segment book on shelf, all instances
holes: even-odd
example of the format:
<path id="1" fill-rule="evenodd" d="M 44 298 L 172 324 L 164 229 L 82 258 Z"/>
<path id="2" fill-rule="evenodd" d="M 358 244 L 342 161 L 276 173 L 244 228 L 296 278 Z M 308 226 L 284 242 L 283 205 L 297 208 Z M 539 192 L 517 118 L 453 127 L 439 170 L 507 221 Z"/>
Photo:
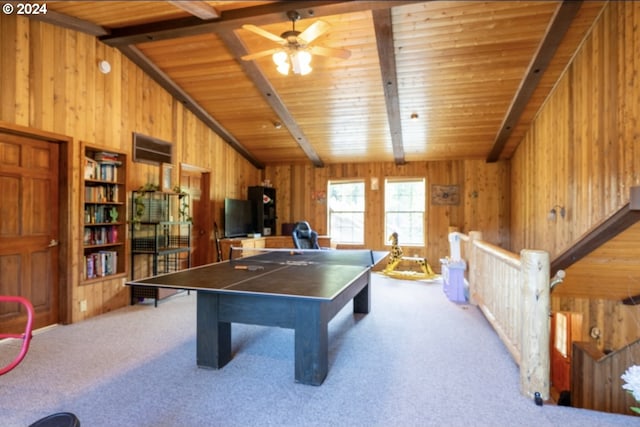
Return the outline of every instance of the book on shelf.
<path id="1" fill-rule="evenodd" d="M 83 244 L 87 246 L 98 245 L 102 245 L 109 244 L 118 243 L 118 227 L 114 225 L 113 226 L 91 227 L 85 227 L 83 237 Z"/>
<path id="2" fill-rule="evenodd" d="M 84 257 L 84 271 L 85 279 L 92 279 L 112 275 L 117 273 L 117 251 L 100 251 L 88 254 Z"/>
<path id="3" fill-rule="evenodd" d="M 103 162 L 119 162 L 119 155 L 118 153 L 114 153 L 103 151 L 99 152 L 94 153 L 94 158 L 96 161 Z"/>
<path id="4" fill-rule="evenodd" d="M 117 182 L 118 176 L 118 167 L 122 165 L 122 162 L 117 160 L 97 160 L 86 156 L 84 163 L 84 179 L 100 180 L 113 182 Z"/>
<path id="5" fill-rule="evenodd" d="M 106 223 L 118 223 L 118 218 L 119 214 L 117 208 L 112 205 L 86 205 L 84 214 L 85 216 L 85 224 L 90 225 Z"/>
<path id="6" fill-rule="evenodd" d="M 119 199 L 119 190 L 118 186 L 109 185 L 107 186 L 97 185 L 99 186 L 85 186 L 85 203 L 96 203 L 117 202 Z"/>
<path id="7" fill-rule="evenodd" d="M 85 157 L 84 166 L 84 179 L 96 179 L 96 174 L 97 168 L 98 163 L 93 159 L 89 157 Z"/>
<path id="8" fill-rule="evenodd" d="M 118 165 L 111 163 L 105 163 L 99 162 L 98 165 L 99 169 L 98 174 L 99 179 L 101 180 L 115 182 L 117 181 L 117 175 Z"/>
<path id="9" fill-rule="evenodd" d="M 91 245 L 93 240 L 93 234 L 91 228 L 84 227 L 83 239 L 83 243 L 86 247 L 86 245 Z"/>

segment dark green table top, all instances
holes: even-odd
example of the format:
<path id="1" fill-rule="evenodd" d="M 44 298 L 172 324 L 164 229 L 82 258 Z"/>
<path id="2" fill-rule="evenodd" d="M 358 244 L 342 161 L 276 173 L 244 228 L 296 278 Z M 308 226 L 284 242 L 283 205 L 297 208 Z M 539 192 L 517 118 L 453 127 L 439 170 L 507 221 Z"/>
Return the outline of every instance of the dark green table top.
<path id="1" fill-rule="evenodd" d="M 309 251 L 287 250 L 271 250 L 223 262 L 206 265 L 144 279 L 128 282 L 127 285 L 171 288 L 234 294 L 250 294 L 273 295 L 331 300 L 346 287 L 362 275 L 368 273 L 369 269 L 385 257 L 387 252 L 364 250 L 313 250 Z"/>

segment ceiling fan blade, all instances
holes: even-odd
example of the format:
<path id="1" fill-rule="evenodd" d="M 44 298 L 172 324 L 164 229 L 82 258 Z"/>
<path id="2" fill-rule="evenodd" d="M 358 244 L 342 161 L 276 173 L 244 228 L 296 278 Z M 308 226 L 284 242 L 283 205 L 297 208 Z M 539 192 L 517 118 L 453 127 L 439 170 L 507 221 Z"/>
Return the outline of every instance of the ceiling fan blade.
<path id="1" fill-rule="evenodd" d="M 317 20 L 303 31 L 297 37 L 306 43 L 310 43 L 324 33 L 330 28 L 330 24 L 322 20 Z"/>
<path id="2" fill-rule="evenodd" d="M 241 59 L 247 61 L 252 60 L 266 56 L 271 55 L 281 50 L 281 48 L 274 48 L 272 49 L 271 49 L 255 53 L 242 56 Z"/>
<path id="3" fill-rule="evenodd" d="M 313 54 L 316 55 L 331 57 L 336 57 L 340 58 L 345 59 L 349 58 L 351 54 L 349 50 L 324 47 L 320 46 L 312 46 L 307 49 Z"/>
<path id="4" fill-rule="evenodd" d="M 279 43 L 285 43 L 286 41 L 282 38 L 263 29 L 254 25 L 248 24 L 244 24 L 242 28 L 252 32 L 266 38 Z"/>

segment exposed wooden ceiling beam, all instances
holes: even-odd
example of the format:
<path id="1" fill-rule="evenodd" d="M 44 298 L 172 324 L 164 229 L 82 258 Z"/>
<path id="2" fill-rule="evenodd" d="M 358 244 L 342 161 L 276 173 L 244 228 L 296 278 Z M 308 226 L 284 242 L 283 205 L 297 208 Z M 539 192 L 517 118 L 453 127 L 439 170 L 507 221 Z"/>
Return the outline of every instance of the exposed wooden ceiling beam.
<path id="1" fill-rule="evenodd" d="M 254 61 L 244 61 L 238 60 L 245 73 L 253 82 L 264 98 L 287 128 L 294 139 L 299 145 L 313 164 L 317 167 L 323 167 L 324 163 L 313 148 L 304 133 L 291 114 L 275 89 Z M 240 58 L 248 53 L 246 47 L 235 31 L 230 30 L 219 34 L 220 37 L 236 58 Z"/>
<path id="2" fill-rule="evenodd" d="M 388 9 L 384 10 L 376 10 L 372 11 L 380 66 L 385 97 L 388 121 L 394 156 L 395 163 L 400 165 L 405 163 L 402 128 L 400 112 L 396 68 L 391 11 Z"/>
<path id="3" fill-rule="evenodd" d="M 194 1 L 179 0 L 175 1 L 167 1 L 172 5 L 189 13 L 203 20 L 215 19 L 220 17 L 219 12 L 213 7 L 207 3 L 203 1 Z"/>
<path id="4" fill-rule="evenodd" d="M 519 120 L 541 78 L 552 59 L 558 47 L 582 4 L 582 0 L 565 0 L 559 4 L 535 55 L 532 60 L 518 90 L 515 95 L 494 142 L 492 149 L 487 158 L 487 162 L 497 162 L 512 132 Z"/>
<path id="5" fill-rule="evenodd" d="M 38 14 L 28 15 L 29 18 L 35 20 L 58 26 L 59 27 L 70 29 L 98 37 L 108 35 L 110 31 L 100 26 L 87 21 L 66 15 L 49 9 L 46 14 Z"/>
<path id="6" fill-rule="evenodd" d="M 121 52 L 139 66 L 150 76 L 256 167 L 265 168 L 238 141 L 174 82 L 133 45 L 137 43 L 188 36 L 210 32 L 216 32 L 238 58 L 247 53 L 245 46 L 233 30 L 250 21 L 253 25 L 264 25 L 283 21 L 288 10 L 297 10 L 303 18 L 308 18 L 340 14 L 368 10 L 388 10 L 393 7 L 416 2 L 415 1 L 284 1 L 258 6 L 225 11 L 219 18 L 204 20 L 194 17 L 184 18 L 110 30 L 99 27 L 87 22 L 58 13 L 43 15 L 43 21 L 95 35 L 106 44 L 117 47 Z M 322 159 L 317 154 L 273 87 L 254 62 L 240 62 L 248 77 L 252 80 L 307 156 L 316 167 L 324 166 Z M 404 157 L 400 120 L 390 15 L 388 12 L 386 36 L 377 36 L 385 44 L 378 48 L 390 53 L 381 55 L 385 60 L 382 66 L 384 83 L 393 81 L 391 85 L 384 84 L 396 163 L 404 164 Z"/>
<path id="7" fill-rule="evenodd" d="M 139 50 L 133 46 L 120 46 L 119 50 L 173 96 L 176 100 L 182 103 L 185 107 L 191 111 L 211 129 L 217 134 L 258 169 L 264 169 L 264 165 L 252 156 L 236 139 L 185 92 Z"/>
<path id="8" fill-rule="evenodd" d="M 192 112 L 227 143 L 258 169 L 264 169 L 265 165 L 259 161 L 232 135 L 194 100 L 139 50 L 133 46 L 118 46 L 119 50 L 176 99 Z M 89 22 L 51 11 L 44 15 L 29 15 L 33 19 L 96 36 L 108 34 L 108 31 Z"/>
<path id="9" fill-rule="evenodd" d="M 414 1 L 282 1 L 263 5 L 224 11 L 218 19 L 204 21 L 194 17 L 183 18 L 153 23 L 113 29 L 110 34 L 100 38 L 105 43 L 111 46 L 118 46 L 183 37 L 208 33 L 216 33 L 238 28 L 243 24 L 264 25 L 287 21 L 286 12 L 290 10 L 297 10 L 303 19 L 368 10 L 387 9 L 409 3 L 416 3 Z"/>

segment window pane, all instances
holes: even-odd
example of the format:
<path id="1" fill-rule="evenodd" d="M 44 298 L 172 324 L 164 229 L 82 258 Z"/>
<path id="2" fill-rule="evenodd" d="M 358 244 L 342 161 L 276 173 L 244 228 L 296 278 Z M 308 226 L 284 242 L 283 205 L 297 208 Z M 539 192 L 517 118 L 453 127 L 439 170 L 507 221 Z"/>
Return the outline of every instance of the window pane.
<path id="1" fill-rule="evenodd" d="M 338 211 L 364 211 L 364 183 L 360 182 L 353 183 L 341 183 L 337 184 L 333 183 L 330 184 L 330 209 Z"/>
<path id="2" fill-rule="evenodd" d="M 423 214 L 418 212 L 387 212 L 386 217 L 387 230 L 389 235 L 394 231 L 398 233 L 399 239 L 399 244 L 418 245 L 424 245 L 423 232 Z"/>
<path id="3" fill-rule="evenodd" d="M 331 223 L 330 234 L 333 241 L 335 236 L 337 236 L 335 240 L 341 243 L 364 243 L 364 214 L 355 212 L 349 213 L 343 213 L 333 212 L 331 215 Z"/>
<path id="4" fill-rule="evenodd" d="M 357 182 L 339 182 L 329 183 L 329 228 L 332 241 L 343 243 L 364 244 L 364 218 L 365 202 L 364 195 L 365 191 L 364 182 L 359 181 Z"/>
<path id="5" fill-rule="evenodd" d="M 424 211 L 425 199 L 424 181 L 410 182 L 391 182 L 393 181 L 387 183 L 387 190 L 386 195 L 387 201 L 387 211 L 398 211 L 403 210 Z"/>
<path id="6" fill-rule="evenodd" d="M 424 234 L 425 190 L 425 183 L 424 179 L 409 179 L 407 180 L 387 180 L 385 184 L 385 237 L 387 237 L 393 232 L 397 232 L 399 244 L 416 245 L 424 245 L 425 238 Z"/>

